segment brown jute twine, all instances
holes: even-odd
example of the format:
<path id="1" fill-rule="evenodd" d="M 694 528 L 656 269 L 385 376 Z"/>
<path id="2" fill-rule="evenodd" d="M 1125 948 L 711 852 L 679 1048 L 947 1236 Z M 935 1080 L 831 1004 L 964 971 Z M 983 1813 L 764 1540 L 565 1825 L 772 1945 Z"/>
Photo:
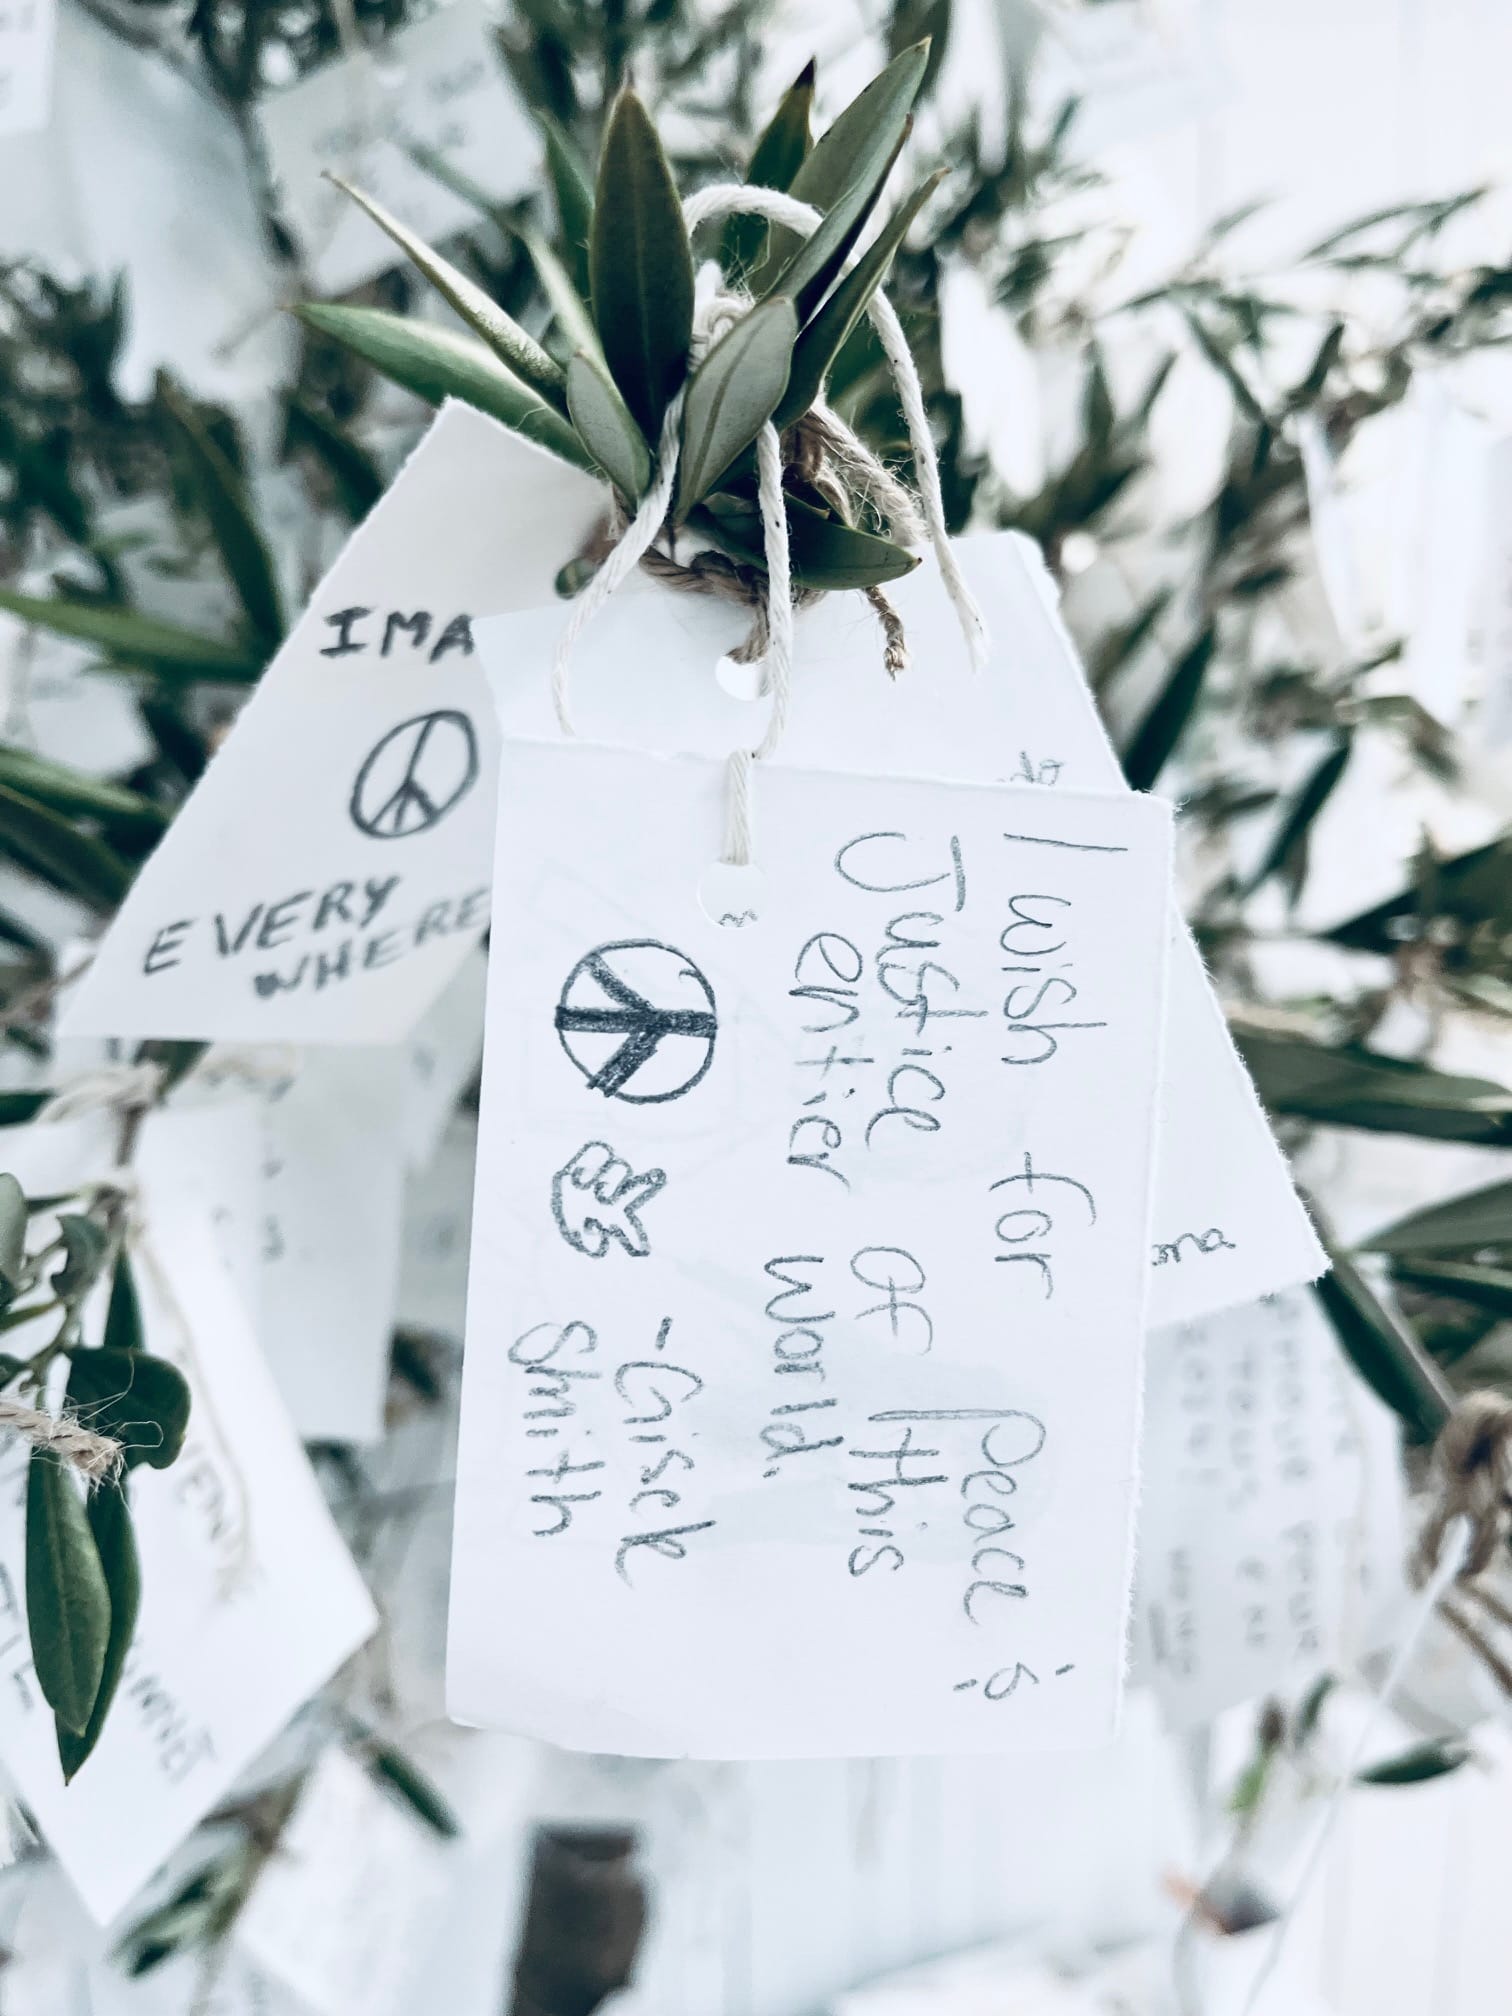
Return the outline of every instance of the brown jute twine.
<path id="1" fill-rule="evenodd" d="M 0 1395 L 0 1429 L 17 1433 L 37 1448 L 46 1448 L 93 1482 L 109 1481 L 118 1475 L 123 1461 L 123 1444 L 114 1438 L 93 1432 L 70 1413 L 55 1414 Z"/>
<path id="2" fill-rule="evenodd" d="M 1512 1526 L 1512 1400 L 1485 1389 L 1460 1397 L 1434 1445 L 1430 1461 L 1433 1507 L 1419 1537 L 1412 1564 L 1415 1578 L 1421 1584 L 1432 1573 L 1453 1522 L 1462 1517 L 1470 1522 L 1473 1536 L 1458 1579 L 1469 1580 L 1489 1567 Z"/>
<path id="3" fill-rule="evenodd" d="M 712 549 L 703 549 L 684 562 L 653 546 L 640 559 L 642 570 L 675 591 L 713 595 L 751 611 L 752 625 L 747 637 L 728 655 L 739 664 L 755 663 L 765 655 L 767 644 L 765 579 L 761 572 Z M 864 492 L 878 489 L 875 472 L 853 461 L 842 435 L 827 424 L 822 412 L 809 411 L 783 437 L 784 465 L 834 506 L 848 523 L 854 511 L 857 487 Z M 877 618 L 883 633 L 883 666 L 894 679 L 908 667 L 908 647 L 903 621 L 879 585 L 861 591 Z M 597 524 L 575 558 L 590 571 L 602 564 L 625 531 L 628 522 L 618 500 Z M 887 494 L 877 499 L 885 518 L 903 517 L 905 530 L 915 533 L 913 504 L 903 486 L 888 478 Z M 794 595 L 794 608 L 808 607 L 822 599 L 824 590 L 801 589 Z"/>

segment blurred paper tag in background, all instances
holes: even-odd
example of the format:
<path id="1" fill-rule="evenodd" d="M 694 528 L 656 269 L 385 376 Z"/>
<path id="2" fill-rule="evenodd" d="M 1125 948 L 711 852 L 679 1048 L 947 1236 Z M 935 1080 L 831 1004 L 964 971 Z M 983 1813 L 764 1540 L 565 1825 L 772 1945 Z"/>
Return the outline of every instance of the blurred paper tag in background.
<path id="1" fill-rule="evenodd" d="M 1021 791 L 758 767 L 760 919 L 724 929 L 700 906 L 700 880 L 720 845 L 725 765 L 606 749 L 505 742 L 447 1669 L 450 1711 L 463 1722 L 503 1724 L 576 1749 L 731 1758 L 907 1754 L 1091 1745 L 1112 1737 L 1121 1689 L 1169 874 L 1169 808 L 1149 798 Z"/>
<path id="2" fill-rule="evenodd" d="M 236 1944 L 270 1979 L 288 1988 L 312 2016 L 400 2016 L 412 2007 L 428 1945 L 426 1933 L 448 1882 L 447 1852 L 435 1836 L 381 1788 L 359 1762 L 338 1747 L 324 1749 L 299 1798 L 293 1816 L 237 1919 Z"/>
<path id="3" fill-rule="evenodd" d="M 476 611 L 549 601 L 556 573 L 596 520 L 601 496 L 593 481 L 463 405 L 445 409 L 319 588 L 164 841 L 142 870 L 67 1006 L 63 1034 L 365 1044 L 401 1042 L 470 956 L 486 924 L 498 733 L 470 633 Z"/>
<path id="4" fill-rule="evenodd" d="M 1402 1586 L 1404 1519 L 1397 1423 L 1348 1366 L 1314 1296 L 1302 1289 L 1198 1323 L 1153 1333 L 1148 1348 L 1137 1581 L 1134 1678 L 1151 1686 L 1175 1726 L 1199 1726 L 1226 1708 L 1294 1680 L 1306 1684 L 1341 1661 L 1353 1662 L 1387 1641 Z"/>
<path id="5" fill-rule="evenodd" d="M 846 595 L 829 595 L 797 618 L 794 701 L 778 754 L 781 764 L 888 774 L 901 757 L 920 775 L 1078 791 L 1123 791 L 1123 775 L 1097 713 L 1038 548 L 1017 535 L 995 532 L 956 541 L 957 555 L 988 622 L 994 653 L 984 674 L 973 671 L 937 569 L 930 559 L 888 590 L 908 635 L 912 665 L 898 680 L 882 673 L 878 632 Z M 1171 945 L 1151 1256 L 1150 1320 L 1157 1325 L 1197 1317 L 1315 1277 L 1326 1263 L 1173 896 L 1167 927 Z M 580 733 L 607 742 L 718 755 L 759 740 L 765 720 L 727 695 L 709 673 L 750 627 L 745 613 L 717 600 L 651 589 L 622 593 L 577 642 L 572 673 L 573 708 Z M 554 739 L 548 666 L 564 617 L 557 607 L 480 623 L 479 641 L 506 731 Z"/>
<path id="6" fill-rule="evenodd" d="M 536 178 L 541 142 L 500 65 L 482 8 L 463 1 L 387 38 L 377 51 L 344 56 L 265 100 L 257 114 L 285 219 L 300 242 L 306 268 L 321 293 L 343 294 L 399 263 L 393 244 L 326 175 L 340 175 L 390 210 L 426 242 L 439 242 L 483 221 L 478 208 L 420 163 L 432 154 L 489 200 L 507 201 L 522 195 Z"/>
<path id="7" fill-rule="evenodd" d="M 0 138 L 39 131 L 47 126 L 51 110 L 53 51 L 56 17 L 56 0 L 0 0 Z"/>
<path id="8" fill-rule="evenodd" d="M 148 1350 L 177 1364 L 193 1393 L 188 1439 L 172 1469 L 133 1471 L 131 1497 L 142 1572 L 142 1610 L 118 1695 L 97 1748 L 71 1786 L 65 1788 L 53 1740 L 53 1719 L 35 1686 L 27 1646 L 20 1520 L 9 1525 L 0 1571 L 0 1655 L 7 1684 L 0 1691 L 0 1756 L 37 1824 L 93 1916 L 105 1923 L 122 1909 L 295 1713 L 369 1636 L 377 1622 L 370 1597 L 335 1527 L 217 1251 L 213 1219 L 219 1158 L 242 1156 L 225 1107 L 149 1119 L 139 1153 L 145 1231 L 132 1250 Z M 7 1162 L 34 1191 L 56 1190 L 82 1175 L 76 1137 L 65 1126 L 12 1132 Z M 0 1453 L 6 1503 L 25 1490 L 27 1446 L 14 1439 Z M 64 1184 L 46 1179 L 54 1166 L 69 1171 Z"/>

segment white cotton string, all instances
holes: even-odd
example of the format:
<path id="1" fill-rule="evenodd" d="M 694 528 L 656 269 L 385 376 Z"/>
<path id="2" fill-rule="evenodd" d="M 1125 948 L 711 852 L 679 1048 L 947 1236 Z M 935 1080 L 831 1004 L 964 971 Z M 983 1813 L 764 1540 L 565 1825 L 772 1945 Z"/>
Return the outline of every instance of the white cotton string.
<path id="1" fill-rule="evenodd" d="M 82 1075 L 51 1095 L 35 1116 L 38 1123 L 68 1120 L 99 1111 L 127 1112 L 149 1108 L 157 1098 L 163 1082 L 163 1068 L 155 1063 L 108 1065 Z"/>
<path id="2" fill-rule="evenodd" d="M 974 664 L 980 666 L 985 656 L 988 636 L 985 621 L 955 561 L 946 526 L 937 455 L 917 368 L 895 310 L 880 287 L 872 296 L 867 308 L 897 387 L 919 482 L 925 527 Z M 808 236 L 822 221 L 821 211 L 785 193 L 739 184 L 717 184 L 698 192 L 684 203 L 683 215 L 690 234 L 703 222 L 734 214 L 755 214 Z"/>
<path id="3" fill-rule="evenodd" d="M 1251 2016 L 1278 1965 L 1290 1931 L 1320 1869 L 1325 1848 L 1365 1756 L 1380 1717 L 1392 1701 L 1440 1601 L 1454 1585 L 1469 1556 L 1476 1530 L 1470 1517 L 1460 1513 L 1447 1530 L 1435 1566 L 1418 1595 L 1384 1677 L 1377 1689 L 1304 1859 L 1294 1890 L 1273 1934 L 1265 1959 L 1251 1982 L 1240 2016 Z"/>
<path id="4" fill-rule="evenodd" d="M 766 733 L 755 751 L 737 750 L 728 760 L 726 784 L 726 828 L 722 858 L 728 865 L 749 866 L 753 851 L 752 760 L 772 755 L 786 728 L 791 699 L 794 614 L 788 527 L 782 492 L 781 444 L 774 424 L 765 422 L 757 439 L 759 497 L 768 580 L 764 682 L 772 703 Z"/>
<path id="5" fill-rule="evenodd" d="M 671 505 L 678 460 L 683 395 L 680 391 L 667 407 L 663 420 L 654 479 L 632 520 L 584 592 L 575 601 L 572 614 L 556 646 L 553 663 L 552 696 L 558 724 L 565 735 L 575 735 L 569 700 L 570 664 L 578 637 L 651 547 L 664 522 Z"/>

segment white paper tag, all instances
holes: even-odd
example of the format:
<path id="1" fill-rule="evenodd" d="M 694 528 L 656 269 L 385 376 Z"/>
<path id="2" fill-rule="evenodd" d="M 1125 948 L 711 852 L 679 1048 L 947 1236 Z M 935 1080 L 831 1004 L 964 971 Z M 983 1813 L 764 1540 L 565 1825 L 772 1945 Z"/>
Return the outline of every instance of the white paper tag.
<path id="1" fill-rule="evenodd" d="M 595 521 L 600 492 L 590 480 L 464 406 L 450 404 L 331 570 L 164 841 L 138 877 L 64 1012 L 63 1034 L 211 1038 L 258 1042 L 395 1043 L 402 1040 L 471 953 L 486 923 L 497 737 L 471 641 L 470 618 L 478 608 L 549 600 L 555 574 Z"/>
<path id="2" fill-rule="evenodd" d="M 464 1090 L 475 1076 L 481 1062 L 487 971 L 486 954 L 480 949 L 466 961 L 403 1047 L 403 1102 L 401 1124 L 404 1151 L 411 1168 L 423 1168 L 436 1154 Z"/>
<path id="3" fill-rule="evenodd" d="M 144 1585 L 138 1631 L 117 1699 L 95 1752 L 69 1787 L 63 1786 L 50 1715 L 34 1684 L 27 1641 L 19 1498 L 24 1491 L 27 1448 L 14 1439 L 0 1449 L 0 1476 L 9 1513 L 0 1531 L 0 1757 L 87 1908 L 101 1923 L 114 1918 L 294 1713 L 369 1635 L 377 1622 L 368 1593 L 337 1533 L 217 1253 L 211 1214 L 225 1115 L 205 1109 L 149 1119 L 137 1159 L 147 1231 L 134 1272 L 150 1349 L 178 1363 L 194 1389 L 189 1438 L 177 1462 L 166 1471 L 136 1470 L 130 1488 Z M 60 1187 L 96 1172 L 79 1162 L 79 1137 L 73 1129 L 45 1127 L 7 1135 L 3 1159 L 28 1187 Z"/>
<path id="4" fill-rule="evenodd" d="M 1013 534 L 983 534 L 957 543 L 958 556 L 990 626 L 994 659 L 980 677 L 967 662 L 953 611 L 931 561 L 888 589 L 911 638 L 912 665 L 896 682 L 884 676 L 873 619 L 847 595 L 831 595 L 798 618 L 795 697 L 778 758 L 784 764 L 886 773 L 903 760 L 919 775 L 1098 791 L 1124 788 L 1036 548 Z M 1315 1277 L 1326 1264 L 1189 935 L 1173 905 L 1171 970 L 1156 1178 L 1150 1320 L 1167 1323 L 1199 1316 Z M 572 672 L 573 707 L 581 733 L 600 741 L 719 754 L 760 739 L 766 703 L 736 702 L 715 680 L 712 669 L 749 628 L 742 612 L 712 598 L 650 590 L 623 592 L 580 638 Z M 541 609 L 478 624 L 479 642 L 507 731 L 547 737 L 555 732 L 545 669 L 563 620 L 560 609 Z"/>
<path id="5" fill-rule="evenodd" d="M 370 1443 L 382 1437 L 391 1342 L 397 1304 L 405 1171 L 400 1129 L 404 1094 L 403 1057 L 381 1050 L 313 1053 L 294 1080 L 269 1100 L 263 1112 L 258 1335 L 302 1439 Z"/>
<path id="6" fill-rule="evenodd" d="M 1111 1735 L 1120 1691 L 1169 861 L 1169 808 L 1131 795 L 1090 797 L 773 769 L 761 776 L 760 923 L 724 929 L 702 909 L 698 883 L 720 835 L 724 765 L 597 748 L 506 742 L 459 1470 L 447 1695 L 457 1720 L 509 1725 L 573 1748 L 716 1757 L 923 1753 L 1096 1743 Z"/>
<path id="7" fill-rule="evenodd" d="M 1395 1419 L 1353 1374 L 1313 1296 L 1299 1290 L 1198 1324 L 1155 1333 L 1149 1341 L 1135 1615 L 1136 1677 L 1152 1685 L 1171 1723 L 1190 1727 L 1290 1679 L 1310 1680 L 1341 1658 L 1356 1659 L 1381 1643 L 1403 1581 L 1403 1490 Z"/>
<path id="8" fill-rule="evenodd" d="M 539 137 L 509 83 L 481 7 L 457 3 L 394 35 L 371 55 L 345 56 L 271 97 L 259 108 L 258 119 L 284 212 L 321 293 L 344 294 L 398 263 L 391 241 L 325 176 L 331 172 L 363 189 L 429 243 L 481 222 L 477 209 L 421 166 L 411 150 L 428 150 L 495 199 L 507 200 L 525 192 L 535 177 L 541 153 Z"/>
<path id="9" fill-rule="evenodd" d="M 477 1136 L 476 1124 L 470 1116 L 458 1115 L 449 1126 L 437 1151 L 424 1166 L 412 1171 L 407 1184 L 402 1229 L 398 1321 L 460 1341 L 464 1331 L 469 1235 Z"/>
<path id="10" fill-rule="evenodd" d="M 40 131 L 47 126 L 51 112 L 54 33 L 56 22 L 56 0 L 0 0 L 0 138 Z"/>
<path id="11" fill-rule="evenodd" d="M 415 2007 L 416 1975 L 425 1957 L 425 1931 L 447 1884 L 446 1853 L 432 1834 L 381 1790 L 360 1764 L 337 1747 L 325 1749 L 300 1794 L 293 1816 L 237 1920 L 236 1944 L 267 1976 L 291 1990 L 311 2016 L 398 2016 Z"/>

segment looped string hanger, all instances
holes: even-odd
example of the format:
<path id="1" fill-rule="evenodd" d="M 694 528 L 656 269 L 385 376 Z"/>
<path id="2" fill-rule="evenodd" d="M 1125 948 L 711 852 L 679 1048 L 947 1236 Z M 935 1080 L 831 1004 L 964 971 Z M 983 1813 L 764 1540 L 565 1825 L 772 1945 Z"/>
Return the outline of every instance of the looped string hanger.
<path id="1" fill-rule="evenodd" d="M 780 443 L 775 426 L 768 420 L 757 439 L 758 495 L 767 568 L 764 683 L 772 702 L 767 730 L 756 750 L 734 752 L 728 763 L 724 860 L 740 867 L 750 863 L 752 842 L 751 763 L 774 753 L 785 728 L 791 701 L 794 608 Z M 919 482 L 924 526 L 959 621 L 974 666 L 981 667 L 987 649 L 986 625 L 954 558 L 946 526 L 938 463 L 918 373 L 897 313 L 879 288 L 867 308 L 897 388 Z M 630 522 L 575 605 L 554 653 L 552 693 L 558 723 L 565 736 L 575 734 L 569 699 L 570 665 L 578 638 L 608 600 L 649 554 L 665 524 L 674 494 L 684 397 L 679 391 L 664 413 L 653 480 Z M 682 205 L 689 236 L 704 222 L 737 214 L 757 215 L 807 236 L 824 221 L 819 210 L 786 194 L 740 184 L 718 184 L 698 192 Z M 826 409 L 821 422 L 848 465 L 862 472 L 878 491 L 898 494 L 902 489 L 858 438 Z M 714 323 L 730 319 L 740 300 L 722 292 L 703 306 L 694 346 L 707 346 Z"/>

